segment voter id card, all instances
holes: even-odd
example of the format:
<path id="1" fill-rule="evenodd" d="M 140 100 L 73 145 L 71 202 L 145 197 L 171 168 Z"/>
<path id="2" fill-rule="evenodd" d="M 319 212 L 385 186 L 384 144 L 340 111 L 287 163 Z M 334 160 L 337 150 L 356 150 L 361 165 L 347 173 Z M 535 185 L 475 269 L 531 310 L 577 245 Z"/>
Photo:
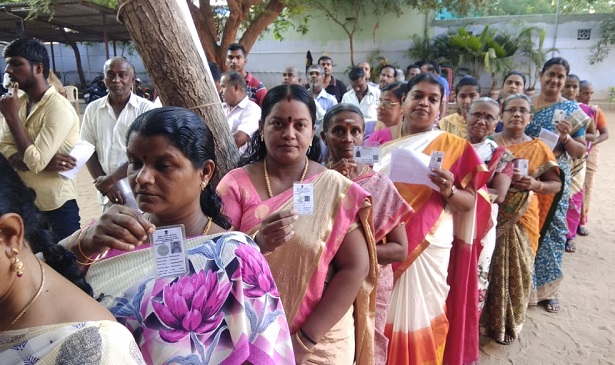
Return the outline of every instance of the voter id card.
<path id="1" fill-rule="evenodd" d="M 159 227 L 150 235 L 150 240 L 155 255 L 156 271 L 158 277 L 178 276 L 185 275 L 188 271 L 188 265 L 187 261 L 184 241 L 185 237 L 185 230 L 183 225 L 175 225 L 171 226 Z"/>
<path id="2" fill-rule="evenodd" d="M 355 145 L 353 154 L 355 162 L 360 163 L 371 165 L 375 164 L 380 162 L 380 147 L 356 146 Z"/>
<path id="3" fill-rule="evenodd" d="M 513 160 L 513 167 L 518 169 L 520 174 L 524 176 L 527 176 L 529 172 L 529 160 L 525 159 L 517 159 Z"/>
<path id="4" fill-rule="evenodd" d="M 295 182 L 293 185 L 293 207 L 297 214 L 298 215 L 312 215 L 314 211 L 314 199 L 313 186 L 311 183 Z"/>
<path id="5" fill-rule="evenodd" d="M 444 152 L 440 151 L 433 151 L 430 156 L 430 161 L 428 167 L 431 170 L 439 168 L 441 168 L 442 163 L 444 156 Z"/>

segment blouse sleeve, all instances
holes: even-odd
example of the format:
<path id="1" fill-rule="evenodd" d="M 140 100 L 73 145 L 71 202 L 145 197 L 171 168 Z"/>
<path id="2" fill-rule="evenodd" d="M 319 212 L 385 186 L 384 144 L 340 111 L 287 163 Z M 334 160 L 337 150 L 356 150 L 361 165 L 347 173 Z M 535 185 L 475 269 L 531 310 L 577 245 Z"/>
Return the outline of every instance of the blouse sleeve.
<path id="1" fill-rule="evenodd" d="M 243 208 L 241 202 L 241 195 L 239 185 L 235 177 L 233 171 L 231 171 L 222 178 L 217 187 L 217 191 L 221 198 L 223 203 L 223 213 L 228 217 L 233 228 L 231 229 L 237 229 L 240 225 L 243 214 Z"/>

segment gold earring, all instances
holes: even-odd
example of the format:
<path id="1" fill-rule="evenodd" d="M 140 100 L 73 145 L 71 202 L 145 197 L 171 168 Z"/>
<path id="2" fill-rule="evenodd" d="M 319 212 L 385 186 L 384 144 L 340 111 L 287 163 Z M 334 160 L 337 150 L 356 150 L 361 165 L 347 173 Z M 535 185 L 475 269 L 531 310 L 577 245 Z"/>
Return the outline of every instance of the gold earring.
<path id="1" fill-rule="evenodd" d="M 260 136 L 260 141 L 263 142 L 264 142 L 264 135 L 261 131 Z"/>
<path id="2" fill-rule="evenodd" d="M 17 277 L 22 277 L 24 273 L 25 269 L 25 265 L 24 264 L 19 258 L 19 250 L 15 248 L 11 248 L 11 252 L 13 259 L 13 261 L 11 266 L 11 270 L 15 272 L 16 272 Z"/>
<path id="3" fill-rule="evenodd" d="M 200 185 L 202 191 L 204 191 L 206 189 L 207 185 L 207 181 L 202 181 Z"/>

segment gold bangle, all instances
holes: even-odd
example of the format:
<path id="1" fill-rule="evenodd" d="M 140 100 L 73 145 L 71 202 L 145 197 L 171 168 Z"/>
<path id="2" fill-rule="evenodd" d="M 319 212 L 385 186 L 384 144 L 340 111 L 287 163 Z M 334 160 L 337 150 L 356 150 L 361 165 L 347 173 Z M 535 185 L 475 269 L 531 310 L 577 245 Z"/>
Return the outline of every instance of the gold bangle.
<path id="1" fill-rule="evenodd" d="M 544 187 L 544 183 L 541 181 L 539 181 L 539 188 L 535 191 L 542 191 Z"/>
<path id="2" fill-rule="evenodd" d="M 295 335 L 296 340 L 300 346 L 301 347 L 306 351 L 310 353 L 311 353 L 315 350 L 313 349 L 310 350 L 307 346 L 306 346 L 302 340 L 299 335 L 299 332 L 296 332 Z"/>
<path id="3" fill-rule="evenodd" d="M 84 252 L 81 247 L 81 240 L 85 231 L 91 226 L 88 226 L 81 229 L 79 235 L 77 239 L 77 247 L 79 251 L 79 252 L 82 256 L 82 257 L 86 258 L 87 261 L 93 261 L 93 259 L 84 253 Z"/>

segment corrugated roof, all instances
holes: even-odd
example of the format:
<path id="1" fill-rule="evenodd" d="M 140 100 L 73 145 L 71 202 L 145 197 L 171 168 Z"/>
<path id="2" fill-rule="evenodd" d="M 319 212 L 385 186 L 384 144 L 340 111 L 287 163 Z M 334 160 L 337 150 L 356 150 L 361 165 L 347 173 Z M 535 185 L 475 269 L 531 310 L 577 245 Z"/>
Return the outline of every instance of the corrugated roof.
<path id="1" fill-rule="evenodd" d="M 0 41 L 11 41 L 17 37 L 17 30 L 19 26 L 23 27 L 24 35 L 48 42 L 66 42 L 65 35 L 62 34 L 61 29 L 67 28 L 66 36 L 77 42 L 103 42 L 106 28 L 108 41 L 130 41 L 130 36 L 126 28 L 116 20 L 116 11 L 84 0 L 58 0 L 53 7 L 53 14 L 50 19 L 50 14 L 40 14 L 34 19 L 26 20 L 31 8 L 29 4 L 24 2 L 4 4 L 0 5 Z"/>

